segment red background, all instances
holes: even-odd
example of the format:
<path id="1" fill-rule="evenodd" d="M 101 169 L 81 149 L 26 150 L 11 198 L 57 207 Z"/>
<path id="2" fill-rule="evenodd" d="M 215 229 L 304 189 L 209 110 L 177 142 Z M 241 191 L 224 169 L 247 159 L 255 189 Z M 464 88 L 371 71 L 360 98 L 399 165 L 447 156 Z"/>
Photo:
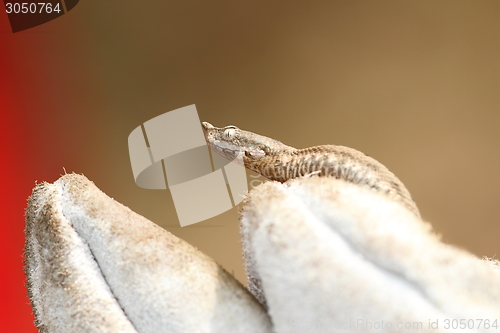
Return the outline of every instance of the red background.
<path id="1" fill-rule="evenodd" d="M 0 104 L 1 118 L 0 145 L 2 160 L 0 172 L 2 180 L 1 200 L 2 204 L 2 223 L 0 223 L 0 261 L 2 265 L 0 277 L 1 302 L 0 307 L 0 332 L 36 332 L 33 322 L 33 318 L 24 286 L 25 277 L 22 268 L 22 249 L 24 245 L 24 231 L 23 211 L 26 206 L 26 200 L 30 193 L 38 172 L 33 166 L 36 153 L 32 144 L 32 136 L 36 135 L 37 129 L 31 121 L 27 121 L 35 103 L 28 103 L 38 98 L 39 89 L 33 89 L 33 80 L 40 79 L 40 74 L 36 72 L 36 65 L 29 68 L 22 67 L 37 62 L 38 55 L 43 57 L 42 52 L 33 52 L 31 45 L 17 42 L 10 30 L 6 15 L 0 13 L 0 74 Z M 27 98 L 27 94 L 34 94 L 32 98 Z"/>

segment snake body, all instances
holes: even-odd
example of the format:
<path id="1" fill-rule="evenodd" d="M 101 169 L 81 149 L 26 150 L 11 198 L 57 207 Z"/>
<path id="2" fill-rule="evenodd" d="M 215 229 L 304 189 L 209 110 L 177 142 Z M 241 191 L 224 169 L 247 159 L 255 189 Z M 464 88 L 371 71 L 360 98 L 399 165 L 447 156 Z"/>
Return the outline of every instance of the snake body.
<path id="1" fill-rule="evenodd" d="M 220 128 L 215 127 L 204 121 L 203 126 L 206 132 L 207 140 L 213 150 L 228 159 L 233 160 L 238 154 L 242 154 L 245 167 L 256 172 L 269 179 L 281 182 L 300 177 L 316 175 L 336 178 L 365 187 L 383 194 L 405 206 L 416 215 L 420 216 L 418 209 L 409 192 L 401 181 L 381 163 L 363 153 L 348 147 L 333 145 L 323 145 L 302 149 L 298 149 L 285 145 L 279 141 L 231 126 Z"/>

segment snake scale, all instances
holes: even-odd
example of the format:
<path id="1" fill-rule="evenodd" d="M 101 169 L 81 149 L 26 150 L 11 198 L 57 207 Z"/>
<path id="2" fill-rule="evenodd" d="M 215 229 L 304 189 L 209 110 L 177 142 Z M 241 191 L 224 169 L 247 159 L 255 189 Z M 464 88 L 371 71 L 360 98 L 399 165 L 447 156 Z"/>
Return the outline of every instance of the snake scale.
<path id="1" fill-rule="evenodd" d="M 215 127 L 209 123 L 203 121 L 202 125 L 206 132 L 206 137 L 211 149 L 227 159 L 232 160 L 242 153 L 245 167 L 256 172 L 269 179 L 281 182 L 300 177 L 314 175 L 332 177 L 362 186 L 383 194 L 405 206 L 417 216 L 420 216 L 419 211 L 409 192 L 401 181 L 381 163 L 363 153 L 348 147 L 333 145 L 324 145 L 301 149 L 297 149 L 286 145 L 279 141 L 247 131 L 242 130 L 235 126 L 228 126 L 221 128 Z"/>

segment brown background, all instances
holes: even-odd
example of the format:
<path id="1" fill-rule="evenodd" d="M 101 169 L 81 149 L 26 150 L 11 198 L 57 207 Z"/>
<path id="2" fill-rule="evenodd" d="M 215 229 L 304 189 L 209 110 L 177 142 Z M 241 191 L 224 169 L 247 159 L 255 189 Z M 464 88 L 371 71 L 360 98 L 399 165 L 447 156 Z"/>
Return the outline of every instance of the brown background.
<path id="1" fill-rule="evenodd" d="M 238 215 L 236 209 L 191 227 L 180 228 L 169 192 L 139 189 L 134 183 L 128 155 L 127 138 L 132 130 L 148 119 L 183 106 L 195 104 L 202 120 L 221 126 L 232 124 L 300 148 L 320 144 L 341 144 L 363 151 L 389 167 L 409 188 L 426 220 L 430 221 L 446 242 L 465 248 L 479 256 L 496 256 L 500 250 L 498 242 L 500 209 L 498 168 L 500 163 L 500 1 L 269 1 L 171 1 L 83 0 L 69 13 L 40 27 L 3 37 L 12 53 L 20 59 L 16 66 L 18 84 L 26 90 L 26 99 L 18 100 L 31 111 L 25 114 L 22 126 L 31 130 L 25 139 L 31 142 L 30 159 L 33 173 L 28 180 L 31 186 L 35 180 L 55 181 L 65 170 L 85 174 L 109 195 L 204 251 L 243 281 L 244 277 L 238 231 Z"/>
<path id="2" fill-rule="evenodd" d="M 378 159 L 399 176 L 411 191 L 422 212 L 447 242 L 466 248 L 479 256 L 495 256 L 499 252 L 500 182 L 497 171 L 500 163 L 500 3 L 496 1 L 319 1 L 267 1 L 151 2 L 147 9 L 142 2 L 108 2 L 107 7 L 87 4 L 74 13 L 72 27 L 87 44 L 88 64 L 94 67 L 92 73 L 82 72 L 81 84 L 92 85 L 94 95 L 78 108 L 83 117 L 99 122 L 105 135 L 93 132 L 93 140 L 85 146 L 97 155 L 75 171 L 85 173 L 110 195 L 161 225 L 177 224 L 170 197 L 163 192 L 142 190 L 134 185 L 127 159 L 126 135 L 138 124 L 161 113 L 195 103 L 201 118 L 218 126 L 233 125 L 278 139 L 297 148 L 320 144 L 341 144 L 356 148 Z M 237 214 L 235 210 L 193 227 L 168 229 L 210 255 L 240 279 L 244 280 L 240 257 Z M 218 228 L 203 225 L 223 225 Z"/>

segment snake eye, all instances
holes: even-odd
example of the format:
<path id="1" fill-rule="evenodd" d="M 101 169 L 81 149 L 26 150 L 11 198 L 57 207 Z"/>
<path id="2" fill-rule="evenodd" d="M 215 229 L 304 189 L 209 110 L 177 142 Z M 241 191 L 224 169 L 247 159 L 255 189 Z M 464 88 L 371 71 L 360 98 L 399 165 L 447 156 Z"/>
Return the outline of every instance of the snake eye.
<path id="1" fill-rule="evenodd" d="M 233 138 L 236 132 L 237 131 L 233 128 L 227 128 L 226 130 L 225 128 L 223 135 L 225 139 L 229 139 L 228 140 Z"/>

